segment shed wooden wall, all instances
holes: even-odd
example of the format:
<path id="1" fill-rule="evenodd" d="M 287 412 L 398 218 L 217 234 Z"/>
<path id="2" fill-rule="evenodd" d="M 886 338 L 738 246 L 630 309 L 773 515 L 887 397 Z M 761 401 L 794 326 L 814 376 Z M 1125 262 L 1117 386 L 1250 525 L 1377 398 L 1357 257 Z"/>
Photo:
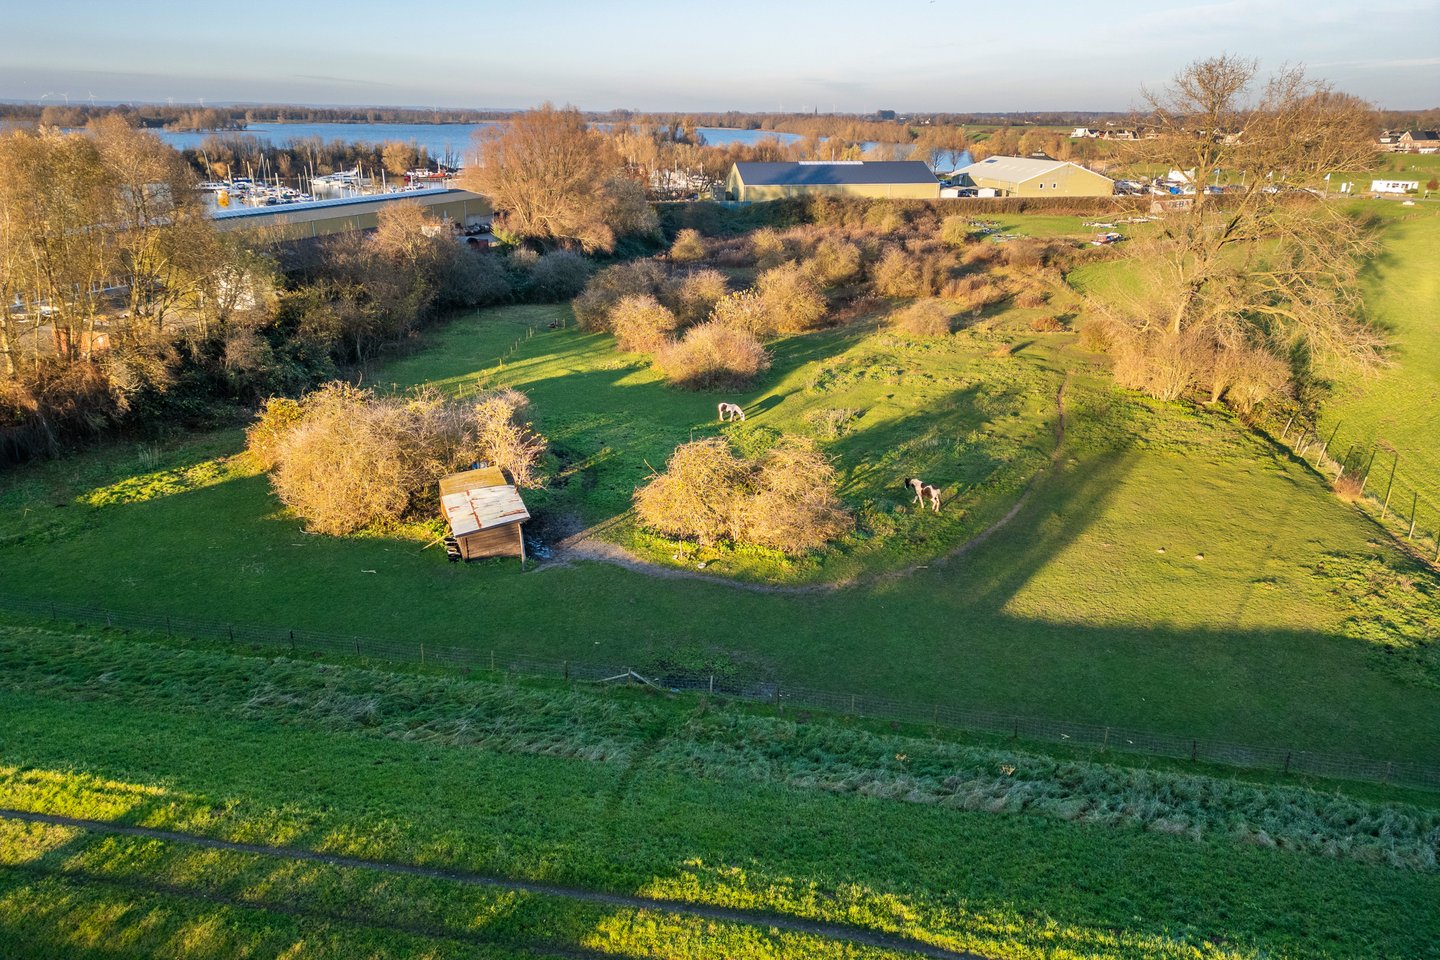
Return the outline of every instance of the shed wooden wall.
<path id="1" fill-rule="evenodd" d="M 511 523 L 478 531 L 456 538 L 463 559 L 467 560 L 487 557 L 506 556 L 522 556 L 522 542 L 521 523 Z"/>

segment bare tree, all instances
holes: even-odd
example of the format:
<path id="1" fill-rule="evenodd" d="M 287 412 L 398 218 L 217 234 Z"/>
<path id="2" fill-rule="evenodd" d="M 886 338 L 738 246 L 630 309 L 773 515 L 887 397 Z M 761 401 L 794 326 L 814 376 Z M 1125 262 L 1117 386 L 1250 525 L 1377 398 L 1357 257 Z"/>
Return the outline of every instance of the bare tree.
<path id="1" fill-rule="evenodd" d="M 1378 361 L 1383 340 L 1365 320 L 1357 282 L 1360 267 L 1375 248 L 1365 228 L 1345 210 L 1320 198 L 1328 171 L 1363 169 L 1373 163 L 1373 111 L 1369 104 L 1309 78 L 1298 68 L 1283 67 L 1257 90 L 1257 62 L 1228 55 L 1191 63 L 1164 91 L 1144 92 L 1149 114 L 1144 122 L 1155 135 L 1136 144 L 1134 159 L 1180 168 L 1196 188 L 1189 209 L 1166 215 L 1157 238 L 1133 245 L 1130 255 L 1146 275 L 1139 294 L 1121 311 L 1134 327 L 1176 338 L 1194 333 L 1220 350 L 1260 345 L 1308 357 L 1313 362 L 1345 361 L 1368 363 Z"/>
<path id="2" fill-rule="evenodd" d="M 467 170 L 465 185 L 490 198 L 505 215 L 506 230 L 547 243 L 576 244 L 587 250 L 612 250 L 617 233 L 654 232 L 655 214 L 643 205 L 643 191 L 635 192 L 624 174 L 624 165 L 608 139 L 590 129 L 577 109 L 545 106 L 517 116 L 504 126 L 494 128 L 481 138 L 482 163 Z"/>

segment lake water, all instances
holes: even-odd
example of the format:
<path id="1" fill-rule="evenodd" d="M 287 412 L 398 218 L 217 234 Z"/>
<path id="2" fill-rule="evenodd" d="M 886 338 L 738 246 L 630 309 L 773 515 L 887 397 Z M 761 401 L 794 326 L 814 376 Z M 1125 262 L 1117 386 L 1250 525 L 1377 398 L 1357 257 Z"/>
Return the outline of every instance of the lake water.
<path id="1" fill-rule="evenodd" d="M 255 123 L 240 131 L 200 132 L 154 131 L 166 142 L 178 149 L 197 148 L 207 136 L 250 135 L 277 146 L 293 139 L 315 138 L 367 143 L 399 141 L 422 147 L 434 158 L 456 157 L 462 162 L 473 158 L 475 133 L 498 124 L 488 123 L 403 124 L 399 123 L 374 124 L 362 123 Z M 802 139 L 798 135 L 771 131 L 702 127 L 699 131 L 710 145 L 725 146 L 733 143 L 753 144 L 768 136 L 786 143 Z"/>

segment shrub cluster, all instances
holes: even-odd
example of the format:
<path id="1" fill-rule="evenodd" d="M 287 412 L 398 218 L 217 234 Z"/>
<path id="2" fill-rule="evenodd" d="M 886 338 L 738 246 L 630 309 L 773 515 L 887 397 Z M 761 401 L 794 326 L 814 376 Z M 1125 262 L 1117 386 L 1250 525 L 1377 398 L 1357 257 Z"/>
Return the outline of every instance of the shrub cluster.
<path id="1" fill-rule="evenodd" d="M 854 523 L 837 498 L 835 469 L 811 442 L 797 437 L 786 437 L 754 459 L 739 458 L 722 437 L 695 441 L 676 447 L 664 471 L 635 493 L 635 506 L 642 524 L 653 531 L 710 545 L 723 541 L 763 546 L 794 554 L 814 549 L 852 529 Z"/>
<path id="2" fill-rule="evenodd" d="M 769 367 L 771 359 L 753 332 L 716 319 L 693 326 L 678 340 L 667 343 L 655 354 L 655 367 L 673 384 L 690 389 L 744 386 Z"/>
<path id="3" fill-rule="evenodd" d="M 1288 396 L 1292 389 L 1292 372 L 1288 363 L 1271 350 L 1259 344 L 1223 345 L 1194 330 L 1178 334 L 1150 329 L 1138 329 L 1111 315 L 1099 313 L 1081 326 L 1081 342 L 1090 349 L 1106 351 L 1112 357 L 1114 377 L 1121 386 L 1144 392 L 1160 400 L 1176 400 L 1196 390 L 1207 390 L 1211 404 L 1223 401 L 1243 415 L 1251 415 L 1269 401 Z"/>
<path id="4" fill-rule="evenodd" d="M 247 447 L 260 465 L 271 472 L 272 485 L 280 499 L 315 532 L 341 536 L 373 525 L 398 521 L 433 505 L 438 479 L 478 460 L 505 469 L 519 486 L 535 486 L 547 443 L 526 422 L 527 398 L 515 390 L 500 390 L 466 401 L 450 399 L 431 389 L 404 396 L 385 396 L 336 381 L 317 389 L 301 400 L 271 399 L 247 434 Z"/>
<path id="5" fill-rule="evenodd" d="M 916 301 L 893 314 L 890 322 L 894 329 L 916 337 L 936 337 L 945 336 L 951 333 L 955 309 L 952 305 L 937 299 L 923 299 Z"/>

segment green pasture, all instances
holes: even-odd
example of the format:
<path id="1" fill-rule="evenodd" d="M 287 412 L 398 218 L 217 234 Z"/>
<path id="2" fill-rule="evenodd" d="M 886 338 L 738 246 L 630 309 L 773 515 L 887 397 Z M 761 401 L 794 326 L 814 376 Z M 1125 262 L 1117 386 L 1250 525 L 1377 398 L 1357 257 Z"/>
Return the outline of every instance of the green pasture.
<path id="1" fill-rule="evenodd" d="M 1358 958 L 1423 955 L 1437 935 L 1433 797 L 1418 805 L 1287 786 L 1258 788 L 1191 773 L 1052 759 L 1020 749 L 957 744 L 650 694 L 391 673 L 0 625 L 0 807 L 142 826 L 195 836 L 755 911 L 758 923 L 722 922 L 315 863 L 0 819 L 0 940 L 30 957 L 470 956 L 892 957 L 895 953 L 768 927 L 763 914 L 832 923 L 996 958 Z"/>
<path id="2" fill-rule="evenodd" d="M 1418 494 L 1421 533 L 1440 531 L 1440 376 L 1440 211 L 1427 204 L 1408 209 L 1390 201 L 1365 206 L 1381 218 L 1383 249 L 1364 275 L 1366 303 L 1374 322 L 1386 331 L 1391 343 L 1389 363 L 1374 373 L 1346 375 L 1336 384 L 1324 407 L 1321 430 L 1336 433 L 1337 445 L 1376 451 L 1375 489 L 1381 496 L 1393 462 L 1397 476 L 1391 506 L 1407 518 Z M 1412 159 L 1440 161 L 1436 155 Z"/>
<path id="3" fill-rule="evenodd" d="M 780 342 L 775 369 L 741 399 L 753 413 L 747 424 L 724 428 L 743 446 L 804 425 L 811 410 L 854 406 L 860 413 L 849 432 L 828 441 L 863 532 L 829 553 L 796 561 L 736 551 L 709 557 L 706 572 L 794 581 L 860 578 L 846 589 L 775 595 L 591 563 L 545 564 L 523 574 L 515 561 L 453 566 L 416 540 L 376 535 L 339 539 L 306 535 L 241 458 L 239 432 L 200 435 L 162 446 L 121 444 L 12 472 L 0 491 L 0 583 L 6 593 L 113 607 L 490 649 L 667 671 L 726 672 L 743 677 L 1172 733 L 1380 758 L 1432 760 L 1440 750 L 1440 688 L 1424 624 L 1435 614 L 1424 574 L 1332 495 L 1321 479 L 1220 412 L 1150 402 L 1112 387 L 1097 358 L 1077 351 L 1068 334 L 1037 334 L 1001 315 L 945 341 L 910 342 L 864 324 Z M 720 430 L 710 414 L 719 395 L 669 391 L 635 358 L 616 353 L 606 337 L 574 331 L 561 308 L 510 308 L 459 319 L 372 383 L 516 384 L 531 394 L 539 424 L 560 451 L 557 479 L 531 502 L 545 538 L 621 517 L 611 535 L 667 565 L 677 551 L 637 538 L 622 519 L 631 491 L 678 441 Z M 898 481 L 914 473 L 944 484 L 951 499 L 940 518 L 913 511 Z M 1026 507 L 978 548 L 946 564 L 935 558 L 1004 513 L 1037 477 Z M 1056 469 L 1047 470 L 1061 372 L 1068 373 L 1066 434 Z"/>

